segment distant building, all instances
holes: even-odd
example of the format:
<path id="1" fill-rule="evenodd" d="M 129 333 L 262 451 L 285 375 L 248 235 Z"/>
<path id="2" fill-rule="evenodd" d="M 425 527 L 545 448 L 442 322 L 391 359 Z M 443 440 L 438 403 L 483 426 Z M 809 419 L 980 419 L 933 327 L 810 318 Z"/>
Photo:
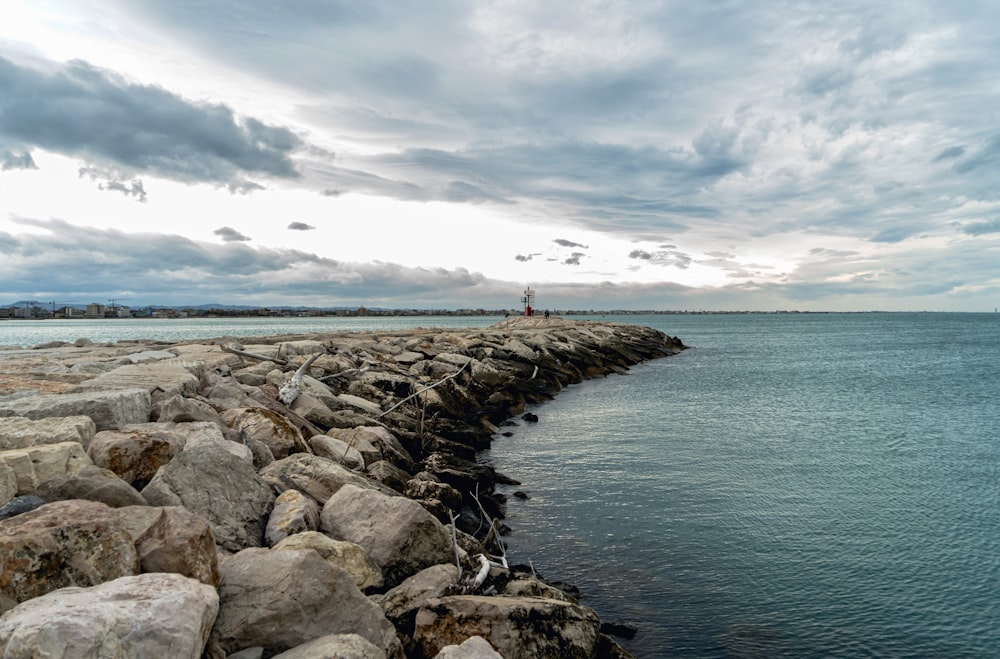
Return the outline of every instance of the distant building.
<path id="1" fill-rule="evenodd" d="M 89 319 L 92 318 L 105 318 L 105 306 L 98 303 L 91 303 L 86 306 L 86 310 L 84 316 Z"/>

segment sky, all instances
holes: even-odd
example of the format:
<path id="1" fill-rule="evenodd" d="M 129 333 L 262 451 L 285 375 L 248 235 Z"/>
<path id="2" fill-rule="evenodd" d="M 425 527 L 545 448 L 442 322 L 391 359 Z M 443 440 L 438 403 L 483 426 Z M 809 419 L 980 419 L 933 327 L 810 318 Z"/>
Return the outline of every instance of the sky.
<path id="1" fill-rule="evenodd" d="M 1000 305 L 1000 5 L 987 1 L 606 0 L 3 0 L 0 24 L 0 304 L 28 299 L 55 303 L 308 305 L 407 308 L 518 308 L 525 287 L 533 288 L 538 309 L 991 311 Z"/>

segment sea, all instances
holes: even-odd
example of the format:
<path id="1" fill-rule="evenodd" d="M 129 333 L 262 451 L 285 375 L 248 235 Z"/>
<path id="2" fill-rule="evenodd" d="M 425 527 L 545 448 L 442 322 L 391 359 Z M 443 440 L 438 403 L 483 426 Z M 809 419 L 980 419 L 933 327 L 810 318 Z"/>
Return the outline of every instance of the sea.
<path id="1" fill-rule="evenodd" d="M 551 400 L 531 408 L 538 422 L 514 419 L 482 457 L 522 484 L 501 489 L 508 494 L 508 561 L 532 566 L 545 579 L 573 584 L 604 621 L 620 623 L 636 634 L 619 642 L 636 657 L 943 657 L 1000 657 L 1000 315 L 936 313 L 609 315 L 605 320 L 653 326 L 681 339 L 691 348 L 678 355 L 639 364 L 625 373 L 566 387 Z M 497 317 L 51 321 L 0 322 L 0 344 L 24 345 L 86 337 L 96 341 L 146 337 L 169 339 L 324 331 L 490 325 Z"/>

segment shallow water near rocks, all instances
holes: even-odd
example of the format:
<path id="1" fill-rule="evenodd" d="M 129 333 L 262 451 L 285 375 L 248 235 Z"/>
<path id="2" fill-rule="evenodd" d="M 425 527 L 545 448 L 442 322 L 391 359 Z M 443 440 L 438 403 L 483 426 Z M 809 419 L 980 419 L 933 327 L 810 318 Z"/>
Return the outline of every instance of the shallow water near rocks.
<path id="1" fill-rule="evenodd" d="M 613 320 L 652 325 L 696 347 L 680 355 L 639 365 L 626 374 L 572 386 L 532 410 L 541 419 L 535 425 L 519 421 L 510 437 L 498 436 L 488 456 L 500 471 L 520 480 L 528 500 L 509 499 L 509 560 L 533 565 L 545 578 L 575 583 L 603 619 L 636 624 L 639 634 L 622 644 L 638 657 L 1000 657 L 1000 346 L 1000 314 L 806 314 L 794 315 L 637 316 Z"/>

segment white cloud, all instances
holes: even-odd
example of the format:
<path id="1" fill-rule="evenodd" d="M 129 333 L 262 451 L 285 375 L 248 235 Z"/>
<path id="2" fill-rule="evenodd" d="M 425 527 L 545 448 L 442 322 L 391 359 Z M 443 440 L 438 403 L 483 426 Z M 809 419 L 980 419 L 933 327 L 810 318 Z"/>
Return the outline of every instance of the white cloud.
<path id="1" fill-rule="evenodd" d="M 219 240 L 248 258 L 288 249 L 307 261 L 365 264 L 330 276 L 341 283 L 363 279 L 386 287 L 365 295 L 404 302 L 410 289 L 389 267 L 435 282 L 434 300 L 525 280 L 571 296 L 585 286 L 603 286 L 645 308 L 680 300 L 693 307 L 830 307 L 991 308 L 1000 266 L 990 265 L 999 239 L 1000 130 L 984 119 L 1000 101 L 991 64 L 1000 54 L 992 29 L 1000 10 L 987 4 L 892 0 L 888 4 L 795 2 L 711 4 L 638 0 L 625 9 L 601 2 L 406 0 L 376 5 L 310 0 L 287 2 L 108 2 L 84 12 L 75 2 L 9 0 L 0 30 L 0 231 L 17 243 L 45 231 L 10 218 L 61 218 L 57 231 L 86 227 L 132 246 L 132 235 L 160 236 L 163 226 L 190 241 Z M 261 295 L 280 295 L 291 270 L 257 282 Z M 195 270 L 180 268 L 163 275 L 174 282 Z M 28 241 L 41 255 L 54 244 Z M 245 294 L 236 276 L 232 295 Z"/>

